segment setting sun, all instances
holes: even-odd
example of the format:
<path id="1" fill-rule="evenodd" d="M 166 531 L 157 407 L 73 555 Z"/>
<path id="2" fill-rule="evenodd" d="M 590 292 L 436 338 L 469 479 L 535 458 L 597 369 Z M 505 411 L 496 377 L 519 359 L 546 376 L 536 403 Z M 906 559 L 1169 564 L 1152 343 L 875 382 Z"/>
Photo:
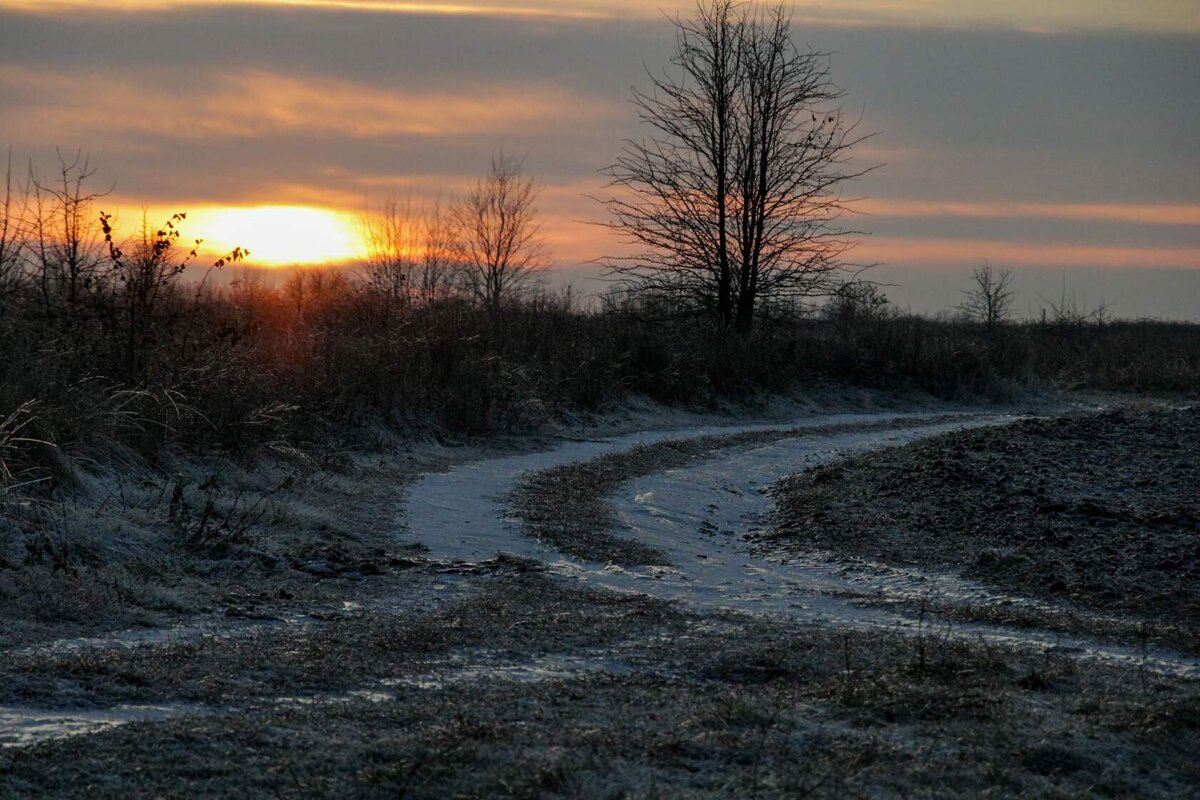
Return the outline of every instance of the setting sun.
<path id="1" fill-rule="evenodd" d="M 260 206 L 249 207 L 201 208 L 189 215 L 190 228 L 203 237 L 205 251 L 225 253 L 237 246 L 249 250 L 251 263 L 267 266 L 281 266 L 297 264 L 322 264 L 350 260 L 361 256 L 364 249 L 356 220 L 349 214 L 320 208 L 297 206 Z"/>

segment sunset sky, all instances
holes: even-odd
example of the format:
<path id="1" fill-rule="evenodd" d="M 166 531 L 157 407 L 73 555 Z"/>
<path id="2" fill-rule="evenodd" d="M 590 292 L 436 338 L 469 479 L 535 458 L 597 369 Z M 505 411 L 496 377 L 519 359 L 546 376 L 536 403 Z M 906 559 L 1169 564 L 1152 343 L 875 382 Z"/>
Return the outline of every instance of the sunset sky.
<path id="1" fill-rule="evenodd" d="M 559 275 L 594 291 L 590 261 L 620 247 L 596 222 L 603 212 L 587 195 L 604 194 L 600 169 L 616 158 L 622 138 L 638 135 L 629 87 L 647 85 L 644 68 L 662 69 L 671 53 L 674 31 L 661 12 L 688 12 L 692 3 L 621 0 L 473 0 L 406 2 L 387 0 L 166 0 L 0 0 L 0 147 L 12 147 L 14 161 L 53 165 L 55 147 L 90 152 L 99 186 L 116 185 L 105 205 L 131 214 L 190 211 L 188 233 L 220 246 L 245 245 L 267 264 L 342 261 L 359 251 L 354 219 L 366 200 L 394 187 L 430 197 L 457 191 L 486 167 L 495 147 L 520 155 L 545 186 L 540 202 Z M 857 152 L 860 165 L 884 164 L 853 188 L 863 199 L 851 224 L 867 233 L 853 258 L 881 264 L 872 273 L 898 305 L 929 312 L 955 304 L 972 265 L 984 260 L 1016 270 L 1020 312 L 1032 313 L 1066 289 L 1087 305 L 1104 301 L 1116 315 L 1200 318 L 1200 0 L 848 0 L 795 3 L 798 42 L 833 53 L 832 76 L 847 92 L 845 104 L 876 136 Z"/>

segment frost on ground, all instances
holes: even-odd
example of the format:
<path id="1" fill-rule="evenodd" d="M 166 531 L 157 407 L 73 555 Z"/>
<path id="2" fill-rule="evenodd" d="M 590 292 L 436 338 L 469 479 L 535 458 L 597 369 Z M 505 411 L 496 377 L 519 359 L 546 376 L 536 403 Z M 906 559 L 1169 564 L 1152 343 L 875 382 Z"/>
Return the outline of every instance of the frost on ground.
<path id="1" fill-rule="evenodd" d="M 839 628 L 920 631 L 936 613 L 950 606 L 1005 610 L 1007 618 L 958 624 L 953 633 L 961 638 L 1040 648 L 1068 648 L 1086 656 L 1200 676 L 1200 660 L 1147 647 L 1145 641 L 1121 642 L 1121 627 L 1107 618 L 1098 638 L 1095 617 L 1085 619 L 1089 626 L 1078 631 L 1060 624 L 1011 626 L 1012 611 L 1057 620 L 1063 611 L 1045 602 L 1003 592 L 953 574 L 858 560 L 848 562 L 820 549 L 791 554 L 787 559 L 767 558 L 755 544 L 768 530 L 771 505 L 765 493 L 778 479 L 801 467 L 815 467 L 862 452 L 954 430 L 1011 423 L 1015 418 L 995 414 L 951 417 L 926 415 L 818 425 L 664 441 L 547 469 L 520 479 L 514 510 L 525 522 L 525 533 L 547 543 L 570 542 L 556 558 L 547 558 L 548 568 L 588 585 L 635 592 L 696 605 L 821 623 Z M 517 526 L 503 524 L 497 515 L 482 514 L 468 522 L 469 541 L 477 548 L 529 548 Z M 630 554 L 654 552 L 652 563 L 638 563 Z M 578 447 L 556 452 L 559 457 L 578 457 Z M 455 494 L 470 509 L 470 495 Z M 429 485 L 435 499 L 443 487 Z M 456 553 L 465 540 L 450 545 Z"/>
<path id="2" fill-rule="evenodd" d="M 665 553 L 647 546 L 644 542 L 614 534 L 619 526 L 606 499 L 625 483 L 656 473 L 674 470 L 722 453 L 780 441 L 800 439 L 817 434 L 832 435 L 842 432 L 866 433 L 901 428 L 911 429 L 948 422 L 953 416 L 920 417 L 876 414 L 867 420 L 838 422 L 830 417 L 802 427 L 769 427 L 652 442 L 648 436 L 629 450 L 618 450 L 591 460 L 573 460 L 561 466 L 543 469 L 523 479 L 509 500 L 513 513 L 528 527 L 527 533 L 559 551 L 589 561 L 629 566 L 670 565 Z M 580 454 L 576 448 L 566 457 L 573 458 Z M 713 498 L 699 498 L 701 503 Z M 730 471 L 737 472 L 736 463 Z"/>
<path id="3" fill-rule="evenodd" d="M 192 797 L 611 797 L 1187 796 L 1200 789 L 1195 753 L 1200 732 L 1200 681 L 1164 670 L 1144 648 L 1125 660 L 1084 658 L 1064 647 L 1013 647 L 996 638 L 964 637 L 959 623 L 878 607 L 878 587 L 902 597 L 926 578 L 975 605 L 1002 598 L 1035 613 L 1044 602 L 964 580 L 860 559 L 850 572 L 828 550 L 786 563 L 759 552 L 771 501 L 759 490 L 784 474 L 953 429 L 1011 419 L 888 414 L 723 426 L 716 419 L 644 436 L 612 429 L 533 451 L 526 444 L 472 463 L 420 477 L 403 472 L 409 500 L 401 509 L 371 477 L 359 544 L 340 560 L 307 528 L 284 548 L 281 530 L 264 542 L 280 552 L 308 543 L 308 560 L 283 559 L 289 596 L 240 600 L 224 628 L 220 606 L 191 631 L 174 636 L 107 637 L 8 647 L 0 660 L 0 717 L 34 732 L 14 746 L 0 747 L 0 797 Z M 383 515 L 404 513 L 409 526 L 391 542 L 378 536 Z M 92 727 L 40 731 L 56 719 L 91 719 Z M 552 501 L 522 496 L 521 485 L 540 485 Z M 784 577 L 808 581 L 789 594 Z"/>
<path id="4" fill-rule="evenodd" d="M 779 488 L 779 531 L 768 538 L 774 553 L 831 550 L 841 554 L 957 572 L 1002 591 L 1040 599 L 1073 613 L 1073 628 L 1082 628 L 1087 614 L 1104 614 L 1102 626 L 1131 638 L 1147 639 L 1200 654 L 1200 409 L 1105 413 L 1025 421 L 1000 429 L 964 431 L 814 469 L 790 479 Z M 963 618 L 1012 613 L 1020 619 L 1022 609 L 974 609 L 962 605 L 946 609 Z M 1037 614 L 1023 614 L 1028 625 L 1036 622 Z"/>
<path id="5" fill-rule="evenodd" d="M 272 450 L 241 462 L 227 457 L 174 458 L 165 471 L 134 461 L 121 465 L 80 464 L 58 502 L 30 501 L 0 504 L 0 604 L 6 623 L 0 630 L 0 646 L 15 646 L 67 637 L 93 637 L 124 629 L 152 631 L 178 626 L 222 627 L 226 618 L 241 621 L 284 619 L 300 608 L 341 604 L 347 588 L 330 583 L 396 569 L 411 555 L 395 545 L 393 532 L 400 505 L 397 489 L 426 466 L 439 464 L 436 452 L 419 459 L 399 450 L 335 458 Z"/>
<path id="6" fill-rule="evenodd" d="M 678 797 L 866 797 L 1015 795 L 1185 797 L 1200 781 L 1194 754 L 1199 694 L 1196 685 L 1078 663 L 1067 656 L 1022 654 L 973 646 L 937 635 L 892 637 L 790 625 L 742 615 L 689 613 L 677 605 L 603 592 L 584 592 L 542 575 L 527 573 L 489 579 L 477 595 L 408 621 L 372 615 L 335 622 L 319 637 L 270 637 L 237 653 L 176 648 L 155 657 L 132 651 L 108 652 L 101 661 L 58 665 L 65 679 L 124 683 L 124 694 L 219 699 L 233 707 L 221 714 L 137 725 L 0 752 L 1 796 L 186 797 L 533 797 Z M 514 678 L 513 664 L 523 657 L 533 667 Z"/>

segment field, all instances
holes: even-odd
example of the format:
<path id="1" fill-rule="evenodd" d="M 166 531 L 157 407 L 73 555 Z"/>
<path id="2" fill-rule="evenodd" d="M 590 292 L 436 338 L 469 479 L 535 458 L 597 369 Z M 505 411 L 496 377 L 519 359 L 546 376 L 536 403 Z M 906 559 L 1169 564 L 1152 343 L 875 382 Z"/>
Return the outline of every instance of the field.
<path id="1" fill-rule="evenodd" d="M 1059 535 L 1099 536 L 1068 492 L 1110 463 L 1159 477 L 1119 499 L 1126 513 L 1174 514 L 1165 537 L 1142 546 L 1177 548 L 1188 541 L 1186 475 L 1191 450 L 1150 450 L 1146 442 L 1193 426 L 1195 414 L 1148 404 L 1104 412 L 1058 398 L 1020 404 L 898 406 L 884 395 L 847 389 L 759 407 L 754 420 L 642 404 L 538 437 L 495 437 L 466 447 L 404 441 L 322 465 L 275 459 L 220 476 L 220 491 L 189 486 L 172 502 L 172 482 L 144 475 L 104 502 L 72 510 L 93 527 L 83 541 L 41 533 L 39 556 L 5 568 L 7 627 L 0 713 L 0 796 L 567 796 L 1145 796 L 1178 797 L 1195 791 L 1200 669 L 1172 601 L 1185 605 L 1194 582 L 1178 574 L 1170 603 L 1123 590 L 1120 600 L 1030 583 L 979 554 L 1004 546 L 1045 569 L 1060 567 L 1060 553 L 1024 542 L 996 543 L 993 529 L 973 531 L 969 547 L 941 547 L 961 493 L 1023 487 L 972 478 L 1002 454 L 1013 473 L 1045 476 L 1048 496 L 1072 509 L 1048 512 Z M 169 537 L 196 530 L 206 491 L 214 497 L 211 519 L 238 520 L 237 504 L 268 494 L 271 511 L 242 526 L 210 523 L 214 541 L 185 544 Z M 919 525 L 877 524 L 898 499 L 875 488 L 900 471 Z M 963 477 L 937 494 L 904 469 L 951 464 Z M 1109 455 L 1072 461 L 1080 436 Z"/>
<path id="2" fill-rule="evenodd" d="M 171 282 L 140 319 L 100 301 L 49 314 L 24 290 L 3 303 L 0 535 L 0 797 L 609 796 L 1180 796 L 1196 791 L 1199 684 L 1195 598 L 1197 326 L 1070 317 L 986 329 L 967 321 L 933 320 L 886 311 L 785 313 L 740 336 L 723 336 L 700 320 L 648 320 L 645 308 L 580 309 L 569 296 L 532 296 L 495 310 L 454 299 L 398 309 L 329 276 L 192 294 Z"/>
<path id="3" fill-rule="evenodd" d="M 0 0 L 0 527 L 0 800 L 268 798 L 886 798 L 1200 798 L 1200 157 L 1195 79 L 1200 73 L 1200 0 L 1089 3 L 712 0 Z"/>
<path id="4" fill-rule="evenodd" d="M 19 280 L 0 301 L 0 739 L 0 797 L 729 796 L 1181 796 L 1197 792 L 1198 683 L 1195 479 L 1200 326 L 1063 313 L 1041 321 L 990 325 L 844 305 L 774 308 L 749 331 L 734 332 L 648 304 L 581 306 L 572 296 L 531 293 L 491 308 L 461 296 L 398 304 L 337 272 L 297 272 L 286 283 L 196 287 L 173 273 L 142 295 L 119 272 L 101 273 L 83 297 L 50 296 Z"/>

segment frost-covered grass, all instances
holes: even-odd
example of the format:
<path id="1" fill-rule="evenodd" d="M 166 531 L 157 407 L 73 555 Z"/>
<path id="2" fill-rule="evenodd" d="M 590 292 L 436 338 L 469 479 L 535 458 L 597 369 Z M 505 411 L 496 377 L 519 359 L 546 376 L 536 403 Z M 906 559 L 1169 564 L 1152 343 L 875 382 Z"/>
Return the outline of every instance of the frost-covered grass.
<path id="1" fill-rule="evenodd" d="M 195 718 L 132 726 L 0 753 L 0 796 L 138 796 L 521 797 L 533 796 L 850 797 L 1106 796 L 1181 797 L 1200 786 L 1195 756 L 1200 686 L 1079 664 L 1066 655 L 1023 655 L 949 640 L 933 632 L 917 638 L 846 633 L 732 615 L 700 616 L 645 599 L 580 592 L 533 574 L 498 575 L 449 604 L 400 619 L 370 614 L 339 620 L 300 638 L 273 636 L 229 648 L 201 644 L 158 652 L 115 652 L 61 661 L 50 674 L 71 682 L 122 686 L 121 699 L 199 700 L 233 707 Z M 494 660 L 499 647 L 506 662 L 539 662 L 547 651 L 599 658 L 600 668 L 508 681 L 500 671 L 467 670 Z M 383 686 L 378 694 L 355 698 L 329 691 Z"/>
<path id="2" fill-rule="evenodd" d="M 421 469 L 444 461 L 435 447 L 413 456 L 394 443 L 392 447 L 337 456 L 316 456 L 289 449 L 263 449 L 245 459 L 177 455 L 152 466 L 135 458 L 80 461 L 71 464 L 72 484 L 52 498 L 11 498 L 0 506 L 0 609 L 5 616 L 0 645 L 133 626 L 166 625 L 207 611 L 243 615 L 260 606 L 275 608 L 324 602 L 339 592 L 323 586 L 321 580 L 383 572 L 400 553 L 392 536 L 401 519 L 402 486 Z"/>
<path id="3" fill-rule="evenodd" d="M 906 635 L 849 630 L 657 600 L 640 593 L 590 590 L 537 564 L 513 559 L 454 565 L 379 546 L 395 530 L 397 489 L 411 474 L 483 452 L 452 454 L 433 446 L 414 455 L 298 465 L 293 457 L 229 466 L 209 519 L 225 519 L 241 493 L 270 493 L 280 519 L 257 521 L 253 540 L 188 544 L 177 532 L 196 530 L 212 490 L 185 478 L 177 501 L 174 480 L 155 486 L 125 480 L 124 499 L 110 504 L 122 519 L 142 514 L 145 528 L 126 530 L 124 562 L 111 550 L 97 569 L 148 562 L 144 553 L 174 552 L 142 586 L 165 586 L 181 575 L 214 588 L 178 590 L 191 610 L 205 605 L 249 617 L 301 612 L 303 622 L 232 628 L 224 634 L 151 640 L 135 646 L 76 643 L 6 647 L 0 659 L 0 712 L 19 715 L 22 705 L 46 709 L 153 707 L 149 721 L 0 751 L 0 797 L 99 797 L 447 797 L 770 797 L 1187 796 L 1200 786 L 1194 755 L 1200 731 L 1200 682 L 1159 673 L 1147 664 L 1114 665 L 1078 659 L 1070 651 L 1012 649 L 965 639 L 933 621 Z M 612 480 L 712 456 L 714 448 L 749 445 L 727 437 L 637 450 L 608 460 L 604 475 L 564 472 L 563 504 L 588 503 Z M 75 513 L 105 520 L 104 502 L 81 503 Z"/>
<path id="4" fill-rule="evenodd" d="M 610 436 L 644 428 L 726 424 L 749 416 L 786 421 L 825 405 L 864 411 L 895 400 L 867 392 L 837 388 L 792 398 L 765 398 L 761 403 L 698 413 L 641 400 L 598 414 L 578 414 L 543 425 L 542 436 L 494 436 L 445 442 L 429 437 L 402 436 L 382 427 L 347 431 L 341 440 L 302 449 L 278 443 L 253 447 L 243 454 L 164 452 L 153 462 L 112 442 L 103 447 L 57 449 L 60 476 L 52 493 L 13 491 L 0 496 L 0 610 L 7 624 L 0 628 L 0 645 L 128 627 L 172 624 L 199 613 L 228 613 L 241 616 L 278 615 L 289 608 L 324 603 L 346 589 L 326 587 L 327 580 L 360 581 L 414 555 L 400 545 L 406 487 L 418 474 L 470 460 L 544 447 L 561 437 Z"/>

